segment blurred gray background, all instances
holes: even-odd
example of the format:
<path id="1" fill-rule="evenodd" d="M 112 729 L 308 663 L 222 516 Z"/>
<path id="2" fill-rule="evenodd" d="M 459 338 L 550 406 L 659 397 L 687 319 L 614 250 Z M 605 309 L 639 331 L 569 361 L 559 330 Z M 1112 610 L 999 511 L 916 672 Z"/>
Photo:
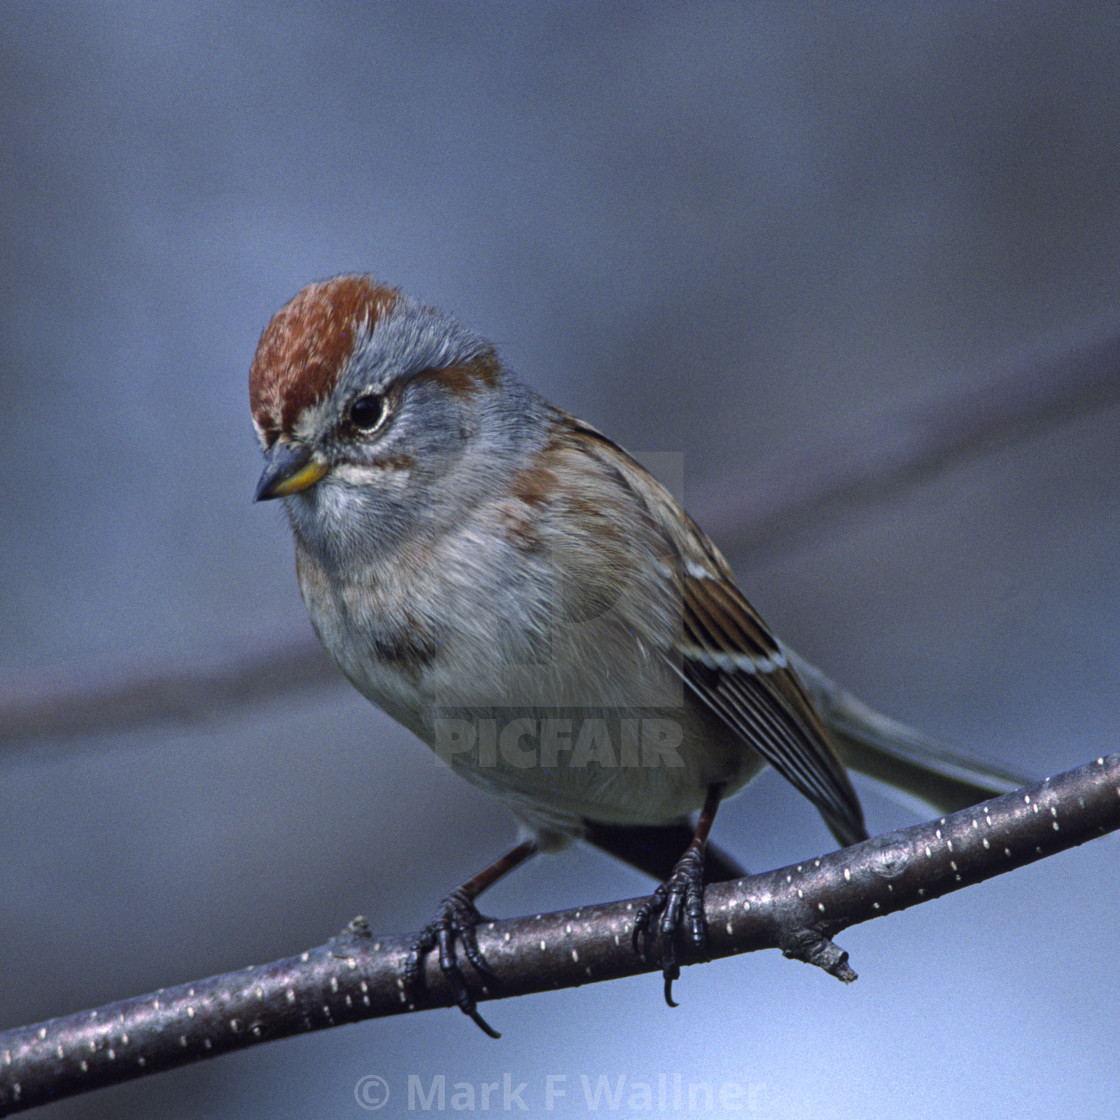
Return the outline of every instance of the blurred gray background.
<path id="1" fill-rule="evenodd" d="M 491 337 L 531 384 L 632 449 L 681 455 L 687 500 L 836 439 L 871 441 L 894 416 L 953 387 L 982 384 L 1001 360 L 1075 340 L 1120 309 L 1120 12 L 1114 4 L 346 3 L 8 3 L 1 11 L 0 668 L 9 690 L 200 663 L 307 633 L 281 510 L 249 503 L 260 465 L 245 403 L 247 366 L 267 318 L 309 279 L 364 269 L 450 310 Z M 654 977 L 489 1005 L 499 1043 L 447 1010 L 305 1036 L 51 1107 L 50 1117 L 361 1117 L 353 1085 L 368 1073 L 385 1077 L 402 1114 L 407 1078 L 525 1082 L 539 1107 L 546 1073 L 569 1078 L 554 1115 L 584 1115 L 579 1076 L 736 1081 L 762 1117 L 947 1117 L 998 1104 L 1000 1114 L 1114 1118 L 1117 1113 L 1117 842 L 1112 838 L 841 937 L 861 978 L 852 988 L 772 952 L 685 971 L 670 1013 Z M 432 764 L 424 749 L 344 685 L 131 731 L 6 745 L 0 777 L 0 1026 L 18 1025 L 300 951 L 362 912 L 383 933 L 417 929 L 445 891 L 500 852 L 515 833 L 502 807 Z M 929 481 L 832 516 L 761 553 L 730 555 L 749 597 L 784 638 L 874 705 L 1000 763 L 1041 775 L 1116 749 L 1120 683 L 1120 410 L 1094 412 L 949 467 Z M 820 853 L 829 839 L 814 811 L 770 775 L 721 812 L 717 838 L 756 870 Z M 485 910 L 507 916 L 640 894 L 647 881 L 603 856 L 577 849 L 524 869 L 486 898 Z M 864 789 L 873 832 L 914 821 L 912 813 Z"/>

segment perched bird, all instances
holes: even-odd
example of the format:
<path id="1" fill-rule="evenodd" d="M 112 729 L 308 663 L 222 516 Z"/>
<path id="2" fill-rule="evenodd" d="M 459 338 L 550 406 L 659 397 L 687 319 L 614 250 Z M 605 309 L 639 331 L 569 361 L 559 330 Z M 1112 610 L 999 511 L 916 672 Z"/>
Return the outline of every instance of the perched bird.
<path id="1" fill-rule="evenodd" d="M 490 974 L 474 935 L 479 893 L 533 853 L 580 837 L 662 880 L 634 924 L 635 950 L 659 938 L 667 1001 L 678 973 L 678 937 L 704 945 L 703 883 L 741 875 L 738 864 L 706 843 L 717 808 L 769 763 L 816 807 L 842 846 L 867 837 L 860 804 L 813 698 L 823 709 L 853 764 L 950 809 L 1016 785 L 1014 779 L 961 760 L 862 706 L 780 644 L 742 594 L 725 559 L 663 486 L 606 436 L 544 400 L 502 363 L 492 344 L 451 317 L 361 274 L 310 284 L 277 313 L 263 332 L 250 372 L 251 414 L 266 458 L 255 499 L 283 499 L 293 532 L 299 586 L 316 633 L 343 673 L 365 696 L 417 735 L 464 777 L 503 798 L 523 828 L 513 850 L 449 895 L 411 950 L 407 982 L 423 989 L 423 956 L 436 947 L 461 1008 L 489 1033 L 456 961 L 456 942 L 479 971 Z"/>

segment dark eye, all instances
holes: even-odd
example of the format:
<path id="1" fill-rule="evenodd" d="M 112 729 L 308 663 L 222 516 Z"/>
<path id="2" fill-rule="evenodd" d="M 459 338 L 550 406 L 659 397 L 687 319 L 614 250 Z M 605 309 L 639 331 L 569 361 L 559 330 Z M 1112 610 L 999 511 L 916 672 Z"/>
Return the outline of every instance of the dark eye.
<path id="1" fill-rule="evenodd" d="M 356 399 L 350 407 L 349 418 L 354 427 L 363 432 L 372 432 L 381 422 L 385 413 L 385 401 L 383 396 L 376 394 L 367 394 Z"/>

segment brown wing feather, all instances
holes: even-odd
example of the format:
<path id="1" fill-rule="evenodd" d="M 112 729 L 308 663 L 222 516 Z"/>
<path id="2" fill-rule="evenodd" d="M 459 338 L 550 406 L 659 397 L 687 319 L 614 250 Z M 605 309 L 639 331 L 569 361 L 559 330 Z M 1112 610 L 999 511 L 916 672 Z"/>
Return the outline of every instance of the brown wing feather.
<path id="1" fill-rule="evenodd" d="M 665 489 L 620 448 L 589 425 L 565 415 L 566 424 L 578 433 L 584 446 L 612 471 L 635 495 L 672 548 L 682 605 L 683 664 L 677 668 L 694 695 L 817 807 L 839 843 L 848 844 L 867 838 L 861 807 L 844 768 L 804 688 L 769 629 L 736 586 L 731 570 L 718 550 Z"/>
<path id="2" fill-rule="evenodd" d="M 867 837 L 859 802 L 842 765 L 801 684 L 763 622 L 735 586 L 713 573 L 713 577 L 682 576 L 685 639 L 683 676 L 695 695 L 817 807 L 838 840 L 846 845 Z"/>

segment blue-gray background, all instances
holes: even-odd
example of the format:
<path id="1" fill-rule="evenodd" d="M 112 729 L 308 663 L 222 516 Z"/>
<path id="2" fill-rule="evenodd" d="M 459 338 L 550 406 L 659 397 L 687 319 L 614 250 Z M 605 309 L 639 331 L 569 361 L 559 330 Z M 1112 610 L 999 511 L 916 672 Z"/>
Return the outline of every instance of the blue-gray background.
<path id="1" fill-rule="evenodd" d="M 916 400 L 984 378 L 995 360 L 1073 336 L 1120 305 L 1120 15 L 1114 5 L 994 4 L 7 3 L 1 10 L 0 669 L 10 680 L 71 678 L 192 661 L 307 630 L 280 510 L 248 503 L 259 465 L 246 408 L 245 372 L 267 317 L 309 278 L 369 269 L 477 325 L 540 390 L 634 449 L 680 454 L 687 494 L 759 470 L 836 434 L 858 440 Z M 851 989 L 773 952 L 686 971 L 671 1013 L 653 977 L 491 1005 L 497 1044 L 452 1012 L 428 1013 L 295 1039 L 53 1107 L 50 1116 L 360 1117 L 352 1086 L 367 1073 L 386 1077 L 399 1114 L 407 1078 L 529 1082 L 528 1103 L 540 1105 L 546 1073 L 569 1078 L 555 1115 L 581 1115 L 579 1075 L 739 1082 L 763 1117 L 942 1117 L 992 1109 L 1025 1117 L 1117 1115 L 1117 844 L 1111 839 L 842 937 L 862 978 Z M 379 932 L 416 929 L 444 891 L 499 852 L 514 834 L 503 808 L 432 765 L 421 746 L 343 686 L 186 725 L 21 748 L 6 755 L 0 775 L 0 1021 L 15 1025 L 299 951 L 363 912 Z M 730 556 L 751 598 L 786 639 L 874 704 L 926 729 L 1034 773 L 1065 768 L 1116 747 L 1120 665 L 1120 415 L 1112 409 L 954 466 L 929 483 L 838 517 L 763 556 Z M 809 807 L 768 776 L 720 815 L 718 838 L 756 869 L 823 851 L 828 836 Z M 487 897 L 486 910 L 508 915 L 638 894 L 645 880 L 605 858 L 578 849 L 524 870 Z M 913 819 L 870 793 L 873 830 Z"/>

